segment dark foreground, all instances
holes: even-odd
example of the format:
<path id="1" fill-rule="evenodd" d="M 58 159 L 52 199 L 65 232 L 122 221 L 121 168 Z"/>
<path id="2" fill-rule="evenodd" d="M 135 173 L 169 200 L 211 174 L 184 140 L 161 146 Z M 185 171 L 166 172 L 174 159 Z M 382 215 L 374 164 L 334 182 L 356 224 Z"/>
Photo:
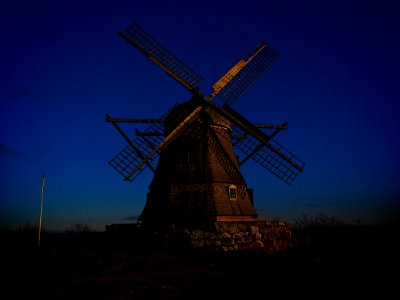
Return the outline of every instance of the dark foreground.
<path id="1" fill-rule="evenodd" d="M 45 233 L 42 237 L 42 245 L 39 249 L 36 244 L 36 235 L 31 232 L 9 231 L 2 232 L 1 260 L 2 284 L 0 295 L 1 299 L 215 299 L 250 299 L 255 296 L 259 299 L 301 297 L 324 299 L 334 297 L 384 297 L 397 294 L 398 274 L 398 229 L 393 227 L 367 227 L 363 226 L 309 234 L 294 233 L 293 246 L 289 251 L 272 255 L 262 251 L 234 253 L 199 253 L 180 246 L 166 248 L 159 240 L 150 240 L 130 239 L 125 236 L 113 236 L 106 233 L 87 232 L 55 234 Z"/>

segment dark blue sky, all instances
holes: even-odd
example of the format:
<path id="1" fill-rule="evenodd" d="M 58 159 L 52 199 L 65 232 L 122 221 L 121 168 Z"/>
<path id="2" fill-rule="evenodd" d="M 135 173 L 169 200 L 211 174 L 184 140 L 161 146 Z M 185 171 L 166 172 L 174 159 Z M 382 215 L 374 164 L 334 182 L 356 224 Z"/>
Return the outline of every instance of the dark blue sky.
<path id="1" fill-rule="evenodd" d="M 158 118 L 174 104 L 188 100 L 192 95 L 116 34 L 136 20 L 162 44 L 206 80 L 201 87 L 204 94 L 209 94 L 213 83 L 262 39 L 280 54 L 280 59 L 250 89 L 235 105 L 235 109 L 255 123 L 280 124 L 287 120 L 290 127 L 275 138 L 305 162 L 305 170 L 290 187 L 253 162 L 248 162 L 241 168 L 249 186 L 254 188 L 255 205 L 260 215 L 292 221 L 305 213 L 311 215 L 322 213 L 336 216 L 347 222 L 379 223 L 390 222 L 398 215 L 400 198 L 399 171 L 400 164 L 399 111 L 400 57 L 400 9 L 397 1 L 189 1 L 49 1 L 7 0 L 0 3 L 1 61 L 0 101 L 1 105 L 0 155 L 0 214 L 2 226 L 38 222 L 42 174 L 46 174 L 47 184 L 44 200 L 44 229 L 67 229 L 72 222 L 80 221 L 93 225 L 94 229 L 103 230 L 105 224 L 124 222 L 126 218 L 140 214 L 153 173 L 148 169 L 132 183 L 127 183 L 107 162 L 126 145 L 124 140 L 104 118 L 106 113 L 116 117 Z"/>

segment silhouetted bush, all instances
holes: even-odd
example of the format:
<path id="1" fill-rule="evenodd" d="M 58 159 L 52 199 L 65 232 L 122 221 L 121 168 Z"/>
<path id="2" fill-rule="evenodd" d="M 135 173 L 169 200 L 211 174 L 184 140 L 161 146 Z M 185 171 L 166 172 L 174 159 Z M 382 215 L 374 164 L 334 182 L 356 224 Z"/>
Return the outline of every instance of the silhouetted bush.
<path id="1" fill-rule="evenodd" d="M 27 222 L 23 224 L 19 224 L 17 228 L 17 231 L 22 232 L 33 232 L 37 233 L 38 231 L 38 225 L 36 224 L 34 225 L 28 222 Z"/>
<path id="2" fill-rule="evenodd" d="M 328 216 L 324 214 L 321 213 L 315 216 L 309 216 L 305 214 L 302 214 L 302 217 L 294 221 L 293 228 L 297 230 L 310 230 L 317 229 L 336 228 L 345 226 L 346 224 L 341 220 L 337 217 L 333 216 Z"/>
<path id="3" fill-rule="evenodd" d="M 71 223 L 70 228 L 67 229 L 67 232 L 70 233 L 87 233 L 92 231 L 92 225 L 86 224 L 88 223 L 84 223 L 81 221 L 76 221 L 78 222 Z"/>
<path id="4" fill-rule="evenodd" d="M 303 251 L 314 257 L 331 257 L 340 253 L 344 253 L 354 235 L 354 226 L 347 224 L 337 217 L 335 216 L 329 216 L 321 213 L 315 216 L 310 216 L 303 214 L 300 218 L 295 220 L 293 224 L 293 244 L 295 249 L 299 251 Z"/>

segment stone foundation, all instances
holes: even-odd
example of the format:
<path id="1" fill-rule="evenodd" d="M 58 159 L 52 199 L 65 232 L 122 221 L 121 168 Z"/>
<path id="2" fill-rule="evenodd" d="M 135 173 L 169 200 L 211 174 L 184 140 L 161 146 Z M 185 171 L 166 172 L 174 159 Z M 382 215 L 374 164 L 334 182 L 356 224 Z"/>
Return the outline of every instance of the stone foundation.
<path id="1" fill-rule="evenodd" d="M 187 238 L 193 248 L 201 251 L 222 252 L 248 250 L 264 250 L 271 254 L 281 252 L 290 248 L 291 244 L 291 225 L 283 221 L 276 221 L 259 220 L 255 221 L 233 221 L 229 222 L 223 221 L 218 221 L 213 223 L 205 224 L 201 228 L 191 229 L 182 229 L 186 240 Z"/>

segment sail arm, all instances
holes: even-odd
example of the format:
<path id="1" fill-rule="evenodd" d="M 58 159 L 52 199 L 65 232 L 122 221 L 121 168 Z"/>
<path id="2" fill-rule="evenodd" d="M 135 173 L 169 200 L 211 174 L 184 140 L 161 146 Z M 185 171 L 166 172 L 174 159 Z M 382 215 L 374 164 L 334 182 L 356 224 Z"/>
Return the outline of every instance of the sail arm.
<path id="1" fill-rule="evenodd" d="M 137 23 L 133 23 L 130 27 L 123 31 L 119 32 L 119 35 L 161 68 L 169 75 L 193 94 L 199 94 L 198 86 L 204 79 L 186 65 L 179 59 L 158 42 Z"/>
<path id="2" fill-rule="evenodd" d="M 285 154 L 281 149 L 285 149 L 282 147 L 278 149 L 272 146 L 269 142 L 271 141 L 271 137 L 253 125 L 253 124 L 238 113 L 233 110 L 230 106 L 225 104 L 221 109 L 222 113 L 238 126 L 248 133 L 255 137 L 259 142 L 263 144 L 273 152 L 279 156 L 301 172 L 302 172 L 302 164 L 305 164 L 299 160 L 298 161 L 302 163 L 298 165 L 297 161 L 293 160 L 294 155 L 287 151 L 290 155 L 288 158 Z"/>
<path id="3" fill-rule="evenodd" d="M 213 91 L 210 97 L 213 98 L 217 96 L 223 100 L 225 104 L 233 105 L 272 65 L 279 57 L 278 53 L 270 47 L 263 41 L 261 41 L 254 50 L 248 53 L 246 57 L 239 61 L 225 74 L 213 85 Z"/>
<path id="4" fill-rule="evenodd" d="M 135 173 L 150 159 L 159 151 L 164 149 L 173 142 L 176 138 L 180 136 L 189 125 L 195 120 L 196 120 L 199 114 L 203 108 L 200 106 L 195 109 L 172 131 L 168 134 L 162 142 L 158 145 L 139 163 L 125 178 L 125 180 L 127 180 Z"/>

